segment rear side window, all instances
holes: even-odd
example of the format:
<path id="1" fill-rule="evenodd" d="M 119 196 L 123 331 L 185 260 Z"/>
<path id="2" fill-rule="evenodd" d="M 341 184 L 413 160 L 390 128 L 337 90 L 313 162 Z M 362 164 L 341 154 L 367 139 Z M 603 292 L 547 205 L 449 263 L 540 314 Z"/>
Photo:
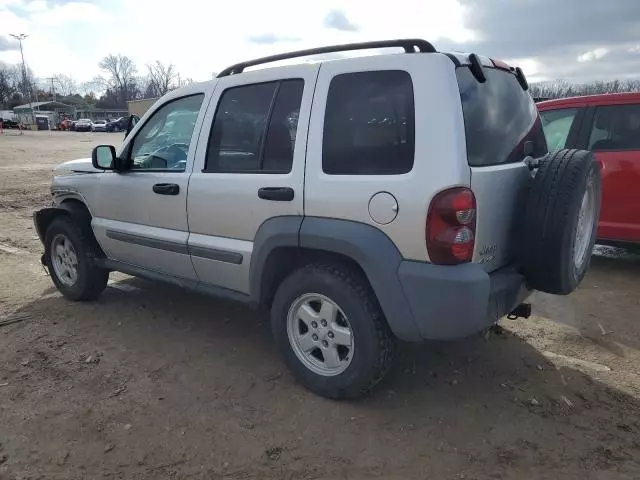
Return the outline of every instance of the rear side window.
<path id="1" fill-rule="evenodd" d="M 487 80 L 484 84 L 476 80 L 468 67 L 458 67 L 456 71 L 462 106 L 465 126 L 468 160 L 469 166 L 485 166 L 517 162 L 524 158 L 524 142 L 531 141 L 533 146 L 532 156 L 537 157 L 547 153 L 547 146 L 538 112 L 531 96 L 520 87 L 515 75 L 499 69 L 485 68 Z"/>
<path id="2" fill-rule="evenodd" d="M 589 149 L 595 151 L 636 150 L 640 150 L 640 105 L 615 105 L 596 108 L 595 118 L 589 140 Z"/>
<path id="3" fill-rule="evenodd" d="M 570 108 L 566 109 L 561 109 L 539 112 L 542 120 L 543 129 L 549 150 L 559 150 L 565 148 L 566 142 L 578 110 L 577 108 Z"/>
<path id="4" fill-rule="evenodd" d="M 329 89 L 324 124 L 322 159 L 322 168 L 325 173 L 336 175 L 383 175 L 402 174 L 411 171 L 414 161 L 415 139 L 414 97 L 412 81 L 408 71 L 390 71 L 361 72 L 337 75 L 331 82 Z"/>
<path id="5" fill-rule="evenodd" d="M 291 172 L 298 119 L 304 87 L 303 79 L 291 79 L 280 81 L 234 87 L 223 92 L 215 116 L 209 140 L 205 168 L 205 172 L 244 173 L 286 173 Z"/>

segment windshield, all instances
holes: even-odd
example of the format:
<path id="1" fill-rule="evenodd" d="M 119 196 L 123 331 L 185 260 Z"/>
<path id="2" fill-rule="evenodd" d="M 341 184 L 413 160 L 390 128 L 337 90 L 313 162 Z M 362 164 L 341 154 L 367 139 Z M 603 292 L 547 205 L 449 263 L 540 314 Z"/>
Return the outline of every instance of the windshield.
<path id="1" fill-rule="evenodd" d="M 530 141 L 533 147 L 532 156 L 539 157 L 547 153 L 547 148 L 538 111 L 530 95 L 522 89 L 514 74 L 500 69 L 492 68 L 484 68 L 487 79 L 485 83 L 478 82 L 468 67 L 458 67 L 456 72 L 462 105 L 465 127 L 468 162 L 470 166 L 484 166 L 518 162 L 524 158 L 524 142 Z"/>

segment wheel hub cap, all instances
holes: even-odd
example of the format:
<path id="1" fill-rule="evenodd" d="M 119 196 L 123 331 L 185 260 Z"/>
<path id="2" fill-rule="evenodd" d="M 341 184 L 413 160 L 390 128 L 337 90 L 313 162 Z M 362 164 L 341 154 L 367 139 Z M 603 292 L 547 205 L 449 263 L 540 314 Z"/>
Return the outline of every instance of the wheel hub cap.
<path id="1" fill-rule="evenodd" d="M 298 359 L 310 370 L 322 376 L 334 376 L 344 372 L 350 364 L 353 357 L 354 347 L 353 333 L 347 318 L 337 304 L 324 295 L 316 294 L 305 294 L 294 301 L 289 310 L 287 320 L 287 333 L 290 344 Z"/>

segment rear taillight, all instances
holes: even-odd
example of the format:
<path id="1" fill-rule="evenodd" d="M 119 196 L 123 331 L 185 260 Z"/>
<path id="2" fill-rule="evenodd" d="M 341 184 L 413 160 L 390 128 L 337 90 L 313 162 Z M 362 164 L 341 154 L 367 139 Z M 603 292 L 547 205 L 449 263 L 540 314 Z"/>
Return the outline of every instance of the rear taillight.
<path id="1" fill-rule="evenodd" d="M 472 191 L 464 187 L 457 187 L 441 192 L 432 199 L 428 214 L 425 232 L 427 249 L 431 262 L 437 264 L 456 264 L 468 262 L 472 260 L 475 241 L 476 219 L 476 202 Z"/>

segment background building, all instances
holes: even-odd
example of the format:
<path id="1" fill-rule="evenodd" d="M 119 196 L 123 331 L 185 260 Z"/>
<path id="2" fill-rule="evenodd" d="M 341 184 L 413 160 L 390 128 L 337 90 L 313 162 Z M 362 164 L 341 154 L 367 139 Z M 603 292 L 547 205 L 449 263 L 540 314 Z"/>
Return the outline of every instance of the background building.
<path id="1" fill-rule="evenodd" d="M 127 102 L 128 112 L 129 115 L 135 115 L 141 118 L 146 112 L 159 98 L 149 98 L 151 99 L 136 100 Z"/>
<path id="2" fill-rule="evenodd" d="M 33 123 L 33 114 L 34 112 L 40 130 L 45 123 L 42 119 L 46 117 L 49 127 L 52 128 L 58 124 L 60 117 L 65 114 L 73 117 L 75 111 L 75 107 L 59 102 L 50 101 L 46 102 L 32 102 L 31 105 L 26 104 L 15 107 L 13 110 L 15 117 L 14 119 L 26 126 L 31 126 Z"/>

